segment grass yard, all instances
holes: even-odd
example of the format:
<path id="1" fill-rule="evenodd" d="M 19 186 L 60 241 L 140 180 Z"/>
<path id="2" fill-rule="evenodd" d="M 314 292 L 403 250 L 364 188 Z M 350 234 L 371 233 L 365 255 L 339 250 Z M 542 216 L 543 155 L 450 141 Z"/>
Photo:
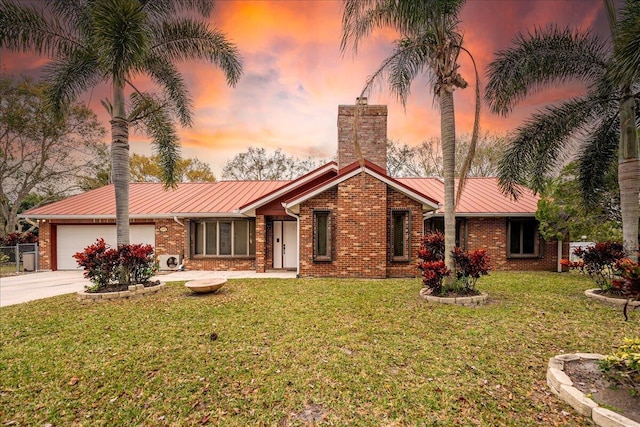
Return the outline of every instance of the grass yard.
<path id="1" fill-rule="evenodd" d="M 405 425 L 518 426 L 558 425 L 587 426 L 591 424 L 550 393 L 545 378 L 548 358 L 559 353 L 578 352 L 610 353 L 623 337 L 640 336 L 640 310 L 632 312 L 631 322 L 624 322 L 621 310 L 584 297 L 582 292 L 592 285 L 587 279 L 573 274 L 533 273 L 495 273 L 479 281 L 480 289 L 490 293 L 491 304 L 476 309 L 430 304 L 419 298 L 420 280 L 278 280 L 274 279 L 230 280 L 220 294 L 194 296 L 178 282 L 156 295 L 142 300 L 113 302 L 102 305 L 82 305 L 68 295 L 0 309 L 0 424 L 21 425 L 225 425 L 304 425 L 312 421 L 320 425 L 401 426 Z"/>

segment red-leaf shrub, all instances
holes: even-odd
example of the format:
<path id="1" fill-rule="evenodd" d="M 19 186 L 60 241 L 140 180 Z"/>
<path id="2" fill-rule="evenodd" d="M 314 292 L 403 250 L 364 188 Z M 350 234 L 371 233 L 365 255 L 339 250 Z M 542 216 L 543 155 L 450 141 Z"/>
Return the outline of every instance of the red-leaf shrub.
<path id="1" fill-rule="evenodd" d="M 132 244 L 128 245 L 122 245 L 118 247 L 119 261 L 129 275 L 129 279 L 126 283 L 145 283 L 152 276 L 155 271 L 155 260 L 153 256 L 154 250 L 152 246 L 148 244 Z"/>
<path id="2" fill-rule="evenodd" d="M 574 254 L 579 257 L 582 261 L 576 261 L 562 260 L 561 264 L 570 268 L 575 269 L 589 276 L 597 285 L 601 290 L 607 292 L 613 290 L 613 286 L 612 281 L 616 279 L 617 272 L 616 263 L 625 257 L 623 245 L 617 242 L 611 242 L 607 241 L 598 243 L 594 246 L 589 246 L 585 248 L 578 247 L 574 250 Z"/>
<path id="3" fill-rule="evenodd" d="M 626 258 L 623 258 L 616 263 L 616 268 L 619 274 L 622 278 L 622 280 L 614 280 L 612 283 L 613 288 L 622 295 L 628 298 L 640 300 L 640 265 Z"/>
<path id="4" fill-rule="evenodd" d="M 145 283 L 152 276 L 156 269 L 152 246 L 140 244 L 121 245 L 116 249 L 110 248 L 101 237 L 93 244 L 85 248 L 83 252 L 79 252 L 73 255 L 79 266 L 84 268 L 84 276 L 94 284 L 95 289 L 105 288 L 114 283 L 126 284 L 137 283 Z"/>
<path id="5" fill-rule="evenodd" d="M 84 277 L 91 281 L 96 289 L 107 287 L 116 277 L 119 264 L 119 260 L 118 251 L 108 247 L 103 239 L 99 238 L 95 243 L 86 247 L 83 252 L 79 252 L 73 255 L 79 266 L 84 268 Z"/>
<path id="6" fill-rule="evenodd" d="M 443 287 L 443 280 L 450 275 L 450 271 L 446 266 L 444 262 L 444 234 L 437 231 L 433 231 L 425 234 L 420 248 L 418 252 L 418 256 L 422 261 L 418 264 L 418 268 L 422 271 L 423 281 L 423 286 L 430 289 L 432 294 L 438 294 L 442 293 Z"/>
<path id="7" fill-rule="evenodd" d="M 443 233 L 436 231 L 426 233 L 418 253 L 418 257 L 422 260 L 417 267 L 422 271 L 423 281 L 423 286 L 430 289 L 430 293 L 434 295 L 446 293 L 448 289 L 443 286 L 444 279 L 450 276 L 451 272 L 446 266 L 444 261 L 445 247 L 445 237 Z M 465 292 L 474 291 L 478 278 L 489 273 L 491 268 L 490 259 L 484 248 L 470 252 L 466 252 L 456 247 L 452 252 L 452 256 L 455 263 L 457 282 L 450 290 L 461 290 Z"/>
<path id="8" fill-rule="evenodd" d="M 452 252 L 452 256 L 456 267 L 456 276 L 459 283 L 466 290 L 474 290 L 478 279 L 479 278 L 484 275 L 488 275 L 491 268 L 489 255 L 488 257 L 485 249 L 481 249 L 470 252 L 467 252 L 456 246 Z"/>
<path id="9" fill-rule="evenodd" d="M 0 246 L 16 246 L 17 244 L 30 243 L 38 243 L 38 236 L 37 236 L 31 232 L 24 233 L 14 232 L 0 237 Z"/>

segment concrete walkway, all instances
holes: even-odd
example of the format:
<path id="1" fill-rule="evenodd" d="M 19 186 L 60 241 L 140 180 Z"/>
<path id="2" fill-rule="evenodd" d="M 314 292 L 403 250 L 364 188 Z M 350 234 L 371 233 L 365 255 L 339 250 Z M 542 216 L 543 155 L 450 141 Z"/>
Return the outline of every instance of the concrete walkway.
<path id="1" fill-rule="evenodd" d="M 44 271 L 46 272 L 28 273 L 0 278 L 0 307 L 12 305 L 35 300 L 64 294 L 73 293 L 84 290 L 85 285 L 90 285 L 90 281 L 84 278 L 82 271 Z M 258 273 L 251 271 L 180 271 L 156 275 L 151 279 L 163 282 L 195 280 L 215 277 L 230 278 L 295 278 L 296 272 L 278 272 Z"/>

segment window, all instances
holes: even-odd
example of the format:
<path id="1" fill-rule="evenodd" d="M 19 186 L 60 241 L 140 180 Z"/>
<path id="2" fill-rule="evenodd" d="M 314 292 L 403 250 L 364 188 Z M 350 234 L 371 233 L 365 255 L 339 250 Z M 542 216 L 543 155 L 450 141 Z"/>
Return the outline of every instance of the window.
<path id="1" fill-rule="evenodd" d="M 467 243 L 467 239 L 466 218 L 456 218 L 456 238 L 455 245 L 463 249 L 466 249 Z M 429 230 L 439 231 L 444 233 L 444 218 L 440 217 L 436 217 L 425 221 L 425 233 Z"/>
<path id="2" fill-rule="evenodd" d="M 255 221 L 249 220 L 209 220 L 205 221 L 199 221 L 192 223 L 192 253 L 195 255 L 206 256 L 246 256 L 255 255 Z"/>
<path id="3" fill-rule="evenodd" d="M 536 220 L 510 220 L 508 224 L 508 256 L 513 257 L 531 257 L 538 256 L 538 224 Z"/>
<path id="4" fill-rule="evenodd" d="M 331 236 L 331 211 L 318 210 L 313 212 L 313 255 L 314 261 L 332 261 L 331 253 L 332 251 Z"/>
<path id="5" fill-rule="evenodd" d="M 392 261 L 409 261 L 410 257 L 410 230 L 409 211 L 405 210 L 392 210 L 391 215 L 391 240 L 391 249 Z"/>

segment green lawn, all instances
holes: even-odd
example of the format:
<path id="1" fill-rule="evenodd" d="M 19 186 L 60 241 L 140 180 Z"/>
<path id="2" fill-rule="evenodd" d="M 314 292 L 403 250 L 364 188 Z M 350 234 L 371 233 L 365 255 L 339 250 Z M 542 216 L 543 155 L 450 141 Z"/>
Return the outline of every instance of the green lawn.
<path id="1" fill-rule="evenodd" d="M 610 353 L 623 337 L 640 336 L 640 311 L 633 311 L 631 321 L 625 323 L 620 310 L 583 297 L 583 291 L 592 285 L 586 278 L 571 274 L 533 273 L 495 273 L 479 281 L 479 288 L 490 293 L 491 304 L 476 309 L 430 304 L 418 298 L 420 280 L 230 280 L 220 294 L 193 296 L 179 283 L 173 283 L 157 295 L 139 300 L 115 302 L 99 305 L 82 305 L 69 295 L 0 309 L 0 422 L 18 425 L 225 425 L 303 425 L 311 419 L 322 425 L 443 425 L 484 426 L 591 425 L 548 391 L 545 379 L 547 360 L 555 354 L 573 352 Z"/>

